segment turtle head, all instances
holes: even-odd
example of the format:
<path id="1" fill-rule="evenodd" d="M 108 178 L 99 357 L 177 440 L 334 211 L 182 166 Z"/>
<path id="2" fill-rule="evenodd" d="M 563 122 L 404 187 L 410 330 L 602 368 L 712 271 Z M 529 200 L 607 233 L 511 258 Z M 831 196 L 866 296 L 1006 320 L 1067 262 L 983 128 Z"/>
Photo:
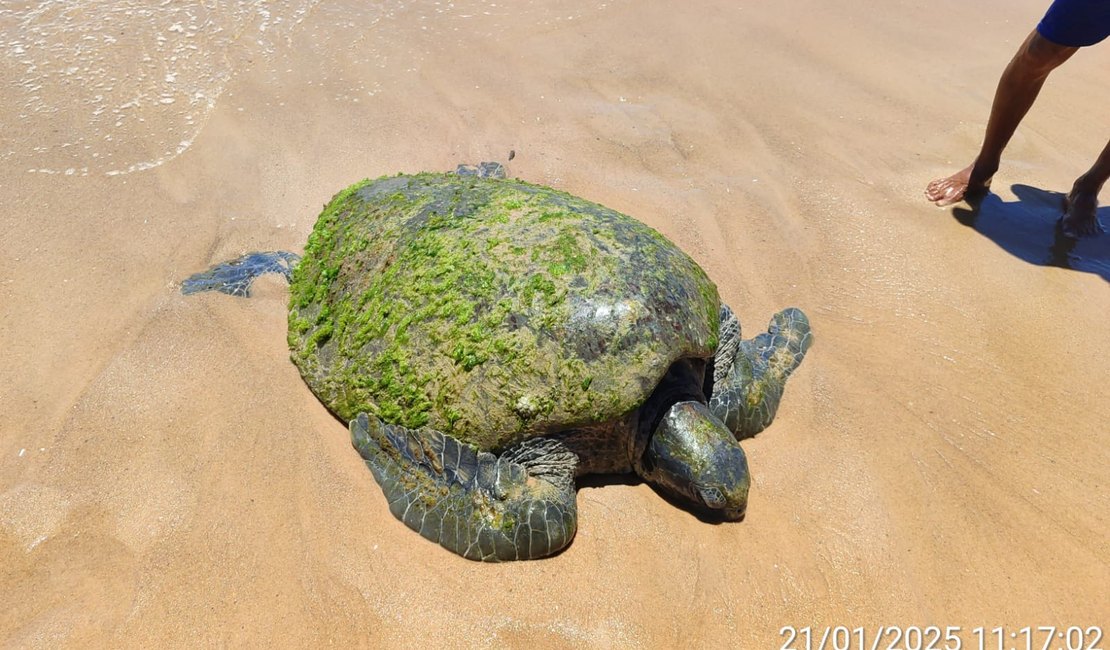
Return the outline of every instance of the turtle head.
<path id="1" fill-rule="evenodd" d="M 646 480 L 670 496 L 726 520 L 740 520 L 745 512 L 750 482 L 746 456 L 733 435 L 722 422 L 711 413 L 706 405 L 697 401 L 681 401 L 670 406 L 644 441 L 642 454 L 636 465 L 637 472 Z"/>

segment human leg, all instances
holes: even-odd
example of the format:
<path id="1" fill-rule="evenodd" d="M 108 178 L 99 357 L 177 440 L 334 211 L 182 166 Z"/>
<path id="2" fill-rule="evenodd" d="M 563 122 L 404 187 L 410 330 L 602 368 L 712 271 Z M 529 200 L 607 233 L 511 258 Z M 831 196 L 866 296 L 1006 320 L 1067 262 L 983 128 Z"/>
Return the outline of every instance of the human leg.
<path id="1" fill-rule="evenodd" d="M 1076 180 L 1065 201 L 1065 213 L 1061 220 L 1060 225 L 1066 235 L 1077 237 L 1094 235 L 1105 231 L 1097 219 L 1098 194 L 1110 176 L 1110 142 L 1108 142 L 1093 166 Z"/>
<path id="2" fill-rule="evenodd" d="M 978 155 L 970 165 L 948 177 L 935 180 L 928 185 L 925 191 L 926 197 L 941 207 L 960 201 L 966 196 L 985 191 L 998 168 L 1002 152 L 1035 100 L 1049 73 L 1073 55 L 1078 48 L 1054 43 L 1034 30 L 1025 40 L 1002 74 L 994 97 L 983 143 Z"/>

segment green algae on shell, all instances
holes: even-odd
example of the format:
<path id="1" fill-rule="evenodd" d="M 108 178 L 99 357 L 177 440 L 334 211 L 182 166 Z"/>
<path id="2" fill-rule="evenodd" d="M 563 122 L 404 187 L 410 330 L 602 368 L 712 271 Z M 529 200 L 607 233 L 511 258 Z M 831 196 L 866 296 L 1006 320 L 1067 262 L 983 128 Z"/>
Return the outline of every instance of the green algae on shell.
<path id="1" fill-rule="evenodd" d="M 617 419 L 641 405 L 673 362 L 686 357 L 710 358 L 717 345 L 719 299 L 716 288 L 696 263 L 662 235 L 628 216 L 559 191 L 515 180 L 482 179 L 448 174 L 423 174 L 362 181 L 338 193 L 320 215 L 291 281 L 289 341 L 293 359 L 312 390 L 335 413 L 348 422 L 362 410 L 407 427 L 431 426 L 482 449 L 498 449 L 532 436 Z"/>

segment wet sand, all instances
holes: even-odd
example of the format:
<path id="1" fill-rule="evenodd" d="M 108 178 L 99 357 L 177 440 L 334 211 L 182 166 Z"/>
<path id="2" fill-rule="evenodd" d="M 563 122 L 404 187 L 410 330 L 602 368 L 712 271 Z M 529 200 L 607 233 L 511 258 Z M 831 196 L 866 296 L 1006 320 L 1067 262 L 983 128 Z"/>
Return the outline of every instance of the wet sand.
<path id="1" fill-rule="evenodd" d="M 1110 45 L 1084 50 L 1054 74 L 1009 149 L 982 213 L 932 207 L 920 195 L 927 181 L 965 166 L 977 146 L 998 75 L 1048 1 L 834 6 L 814 1 L 665 3 L 285 2 L 258 9 L 151 8 L 122 0 L 94 10 L 75 3 L 9 2 L 0 12 L 0 194 L 0 636 L 11 647 L 305 646 L 780 647 L 782 626 L 952 625 L 973 626 L 1110 625 L 1105 597 L 1110 578 L 1110 369 L 1110 236 L 1072 246 L 1052 237 L 1058 196 L 1093 160 L 1109 136 Z M 395 520 L 346 434 L 302 383 L 285 349 L 285 287 L 276 277 L 260 280 L 252 300 L 178 293 L 183 277 L 250 250 L 300 250 L 323 202 L 354 180 L 400 171 L 441 170 L 480 160 L 507 161 L 510 175 L 564 189 L 635 216 L 669 236 L 703 265 L 752 336 L 784 305 L 808 311 L 818 342 L 790 383 L 775 425 L 745 445 L 755 479 L 746 521 L 707 525 L 636 482 L 582 487 L 578 536 L 566 552 L 545 561 L 490 566 L 465 561 L 422 539 Z"/>

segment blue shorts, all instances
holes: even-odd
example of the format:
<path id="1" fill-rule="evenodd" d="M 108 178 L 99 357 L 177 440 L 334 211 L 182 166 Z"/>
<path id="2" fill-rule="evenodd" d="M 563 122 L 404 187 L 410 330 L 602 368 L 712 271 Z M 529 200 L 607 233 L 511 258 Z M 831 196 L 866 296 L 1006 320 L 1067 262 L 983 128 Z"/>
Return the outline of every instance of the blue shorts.
<path id="1" fill-rule="evenodd" d="M 1095 44 L 1110 36 L 1110 0 L 1055 0 L 1037 27 L 1038 33 L 1043 37 L 1059 45 L 1070 47 L 1082 47 Z"/>

